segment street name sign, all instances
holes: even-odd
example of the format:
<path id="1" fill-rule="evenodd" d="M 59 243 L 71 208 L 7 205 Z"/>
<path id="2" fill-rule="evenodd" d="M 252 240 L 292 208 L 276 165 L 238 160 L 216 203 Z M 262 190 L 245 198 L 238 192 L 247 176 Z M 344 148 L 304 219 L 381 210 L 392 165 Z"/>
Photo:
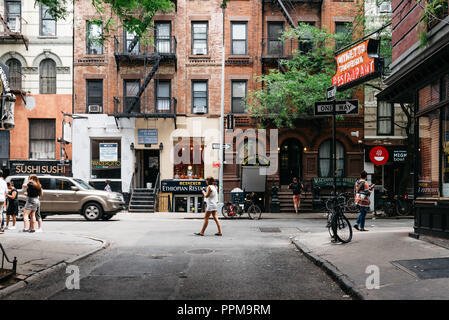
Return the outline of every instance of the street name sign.
<path id="1" fill-rule="evenodd" d="M 358 100 L 348 100 L 344 101 L 335 101 L 336 110 L 336 114 L 342 115 L 349 115 L 358 114 L 359 110 L 358 105 Z M 333 103 L 328 101 L 320 101 L 315 103 L 315 115 L 333 115 Z"/>
<path id="2" fill-rule="evenodd" d="M 220 149 L 220 143 L 212 143 L 212 149 L 218 149 L 216 150 Z M 223 144 L 223 149 L 228 149 L 232 147 L 232 145 L 230 144 Z"/>
<path id="3" fill-rule="evenodd" d="M 332 86 L 327 88 L 326 92 L 326 96 L 328 101 L 332 101 L 336 99 L 337 86 L 335 85 Z"/>

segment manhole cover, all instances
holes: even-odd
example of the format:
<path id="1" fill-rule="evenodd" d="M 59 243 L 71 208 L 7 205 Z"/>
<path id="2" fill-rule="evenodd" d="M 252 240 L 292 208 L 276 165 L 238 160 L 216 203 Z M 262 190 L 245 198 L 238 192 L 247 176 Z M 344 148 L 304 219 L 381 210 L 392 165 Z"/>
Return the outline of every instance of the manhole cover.
<path id="1" fill-rule="evenodd" d="M 281 232 L 280 228 L 272 227 L 261 227 L 259 228 L 261 232 L 274 233 L 279 233 Z"/>
<path id="2" fill-rule="evenodd" d="M 210 249 L 194 249 L 192 250 L 186 251 L 186 253 L 191 254 L 206 254 L 211 253 L 214 251 Z"/>
<path id="3" fill-rule="evenodd" d="M 430 259 L 425 259 L 405 260 L 393 261 L 392 263 L 400 266 L 406 269 L 421 279 L 449 278 L 449 258 L 434 258 Z"/>

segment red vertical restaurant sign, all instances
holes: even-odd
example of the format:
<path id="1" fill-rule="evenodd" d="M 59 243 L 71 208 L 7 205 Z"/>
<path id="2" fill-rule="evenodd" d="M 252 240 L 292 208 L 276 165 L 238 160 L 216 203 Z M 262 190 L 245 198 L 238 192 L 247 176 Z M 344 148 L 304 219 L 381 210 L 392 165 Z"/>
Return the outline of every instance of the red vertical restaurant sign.
<path id="1" fill-rule="evenodd" d="M 369 39 L 352 47 L 336 56 L 337 66 L 337 71 L 332 80 L 332 85 L 337 85 L 337 89 L 346 89 L 380 76 L 381 62 L 382 60 L 378 58 L 378 40 Z"/>

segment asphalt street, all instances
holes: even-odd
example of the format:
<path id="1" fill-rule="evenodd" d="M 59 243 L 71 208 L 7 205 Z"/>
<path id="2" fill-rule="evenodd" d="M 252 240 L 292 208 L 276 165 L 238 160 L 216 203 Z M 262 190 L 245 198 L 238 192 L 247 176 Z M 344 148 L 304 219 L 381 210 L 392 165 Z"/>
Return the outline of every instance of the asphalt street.
<path id="1" fill-rule="evenodd" d="M 103 299 L 160 299 L 164 300 L 179 299 L 195 300 L 278 299 L 350 299 L 331 278 L 299 252 L 291 241 L 297 234 L 324 230 L 325 220 L 303 219 L 222 220 L 223 237 L 213 236 L 217 229 L 212 219 L 204 237 L 193 235 L 201 229 L 202 220 L 185 218 L 172 214 L 139 214 L 121 213 L 109 221 L 88 222 L 78 215 L 47 217 L 44 222 L 44 233 L 56 232 L 69 235 L 85 235 L 106 240 L 110 243 L 109 247 L 76 263 L 80 273 L 79 289 L 66 289 L 66 282 L 70 274 L 63 270 L 51 274 L 40 281 L 10 295 L 6 299 L 84 299 L 88 300 Z"/>

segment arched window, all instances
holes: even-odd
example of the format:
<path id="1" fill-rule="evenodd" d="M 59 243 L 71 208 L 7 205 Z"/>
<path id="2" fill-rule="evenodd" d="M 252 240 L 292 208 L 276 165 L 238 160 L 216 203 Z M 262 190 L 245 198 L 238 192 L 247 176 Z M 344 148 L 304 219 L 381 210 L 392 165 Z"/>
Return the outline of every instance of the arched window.
<path id="1" fill-rule="evenodd" d="M 332 140 L 326 140 L 320 145 L 319 150 L 319 177 L 333 177 L 332 170 Z M 344 177 L 345 173 L 345 151 L 343 146 L 341 142 L 336 141 L 336 156 L 337 160 L 336 163 L 337 177 Z"/>
<path id="2" fill-rule="evenodd" d="M 39 69 L 40 69 L 40 93 L 43 94 L 55 94 L 56 92 L 56 63 L 51 59 L 45 59 L 41 61 Z"/>
<path id="3" fill-rule="evenodd" d="M 10 58 L 6 63 L 9 69 L 9 80 L 10 88 L 18 90 L 22 89 L 22 66 L 19 60 L 18 60 L 14 58 Z"/>

